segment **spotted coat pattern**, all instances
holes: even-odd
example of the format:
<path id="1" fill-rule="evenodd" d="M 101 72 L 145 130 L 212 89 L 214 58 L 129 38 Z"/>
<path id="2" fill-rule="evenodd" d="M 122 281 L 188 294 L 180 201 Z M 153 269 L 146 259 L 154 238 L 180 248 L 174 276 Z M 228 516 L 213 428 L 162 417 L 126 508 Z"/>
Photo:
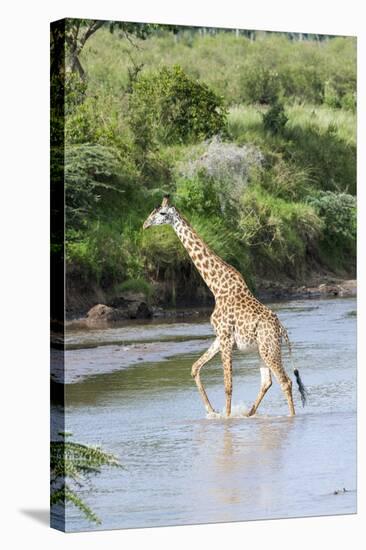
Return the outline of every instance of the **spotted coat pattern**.
<path id="1" fill-rule="evenodd" d="M 295 415 L 292 393 L 292 382 L 283 368 L 281 354 L 281 341 L 283 336 L 288 340 L 287 333 L 274 312 L 255 298 L 248 288 L 241 274 L 233 267 L 225 262 L 210 249 L 178 211 L 164 199 L 162 207 L 155 209 L 146 221 L 144 227 L 166 223 L 171 224 L 194 264 L 215 298 L 215 307 L 210 319 L 216 338 L 208 350 L 193 364 L 191 372 L 208 413 L 214 412 L 200 377 L 200 371 L 207 362 L 220 352 L 223 366 L 226 401 L 226 415 L 230 417 L 232 396 L 232 353 L 235 345 L 241 350 L 256 347 L 265 365 L 261 369 L 261 386 L 257 397 L 248 414 L 250 416 L 255 414 L 264 396 L 272 384 L 271 373 L 275 376 L 287 399 L 290 415 Z M 164 214 L 164 221 L 159 220 Z"/>

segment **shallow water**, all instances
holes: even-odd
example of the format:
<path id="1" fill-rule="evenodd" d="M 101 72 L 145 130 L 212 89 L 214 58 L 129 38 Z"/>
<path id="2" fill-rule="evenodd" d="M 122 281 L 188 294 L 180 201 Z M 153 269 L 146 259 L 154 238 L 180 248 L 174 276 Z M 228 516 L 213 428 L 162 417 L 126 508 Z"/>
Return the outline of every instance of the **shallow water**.
<path id="1" fill-rule="evenodd" d="M 124 469 L 105 469 L 78 492 L 103 521 L 101 527 L 90 524 L 73 505 L 67 507 L 67 531 L 153 526 L 352 513 L 356 512 L 356 316 L 355 298 L 289 302 L 274 306 L 290 335 L 296 365 L 309 392 L 309 404 L 303 409 L 294 383 L 294 394 L 297 416 L 289 419 L 286 401 L 277 384 L 273 384 L 254 418 L 243 417 L 257 395 L 260 379 L 258 354 L 235 352 L 233 375 L 233 418 L 207 418 L 196 387 L 190 376 L 191 364 L 210 344 L 212 331 L 207 319 L 188 323 L 139 323 L 102 330 L 69 331 L 67 342 L 66 428 L 76 441 L 99 445 L 118 456 Z M 202 369 L 202 379 L 214 407 L 222 412 L 225 405 L 222 370 L 218 356 Z M 288 373 L 292 370 L 285 348 L 284 358 Z"/>

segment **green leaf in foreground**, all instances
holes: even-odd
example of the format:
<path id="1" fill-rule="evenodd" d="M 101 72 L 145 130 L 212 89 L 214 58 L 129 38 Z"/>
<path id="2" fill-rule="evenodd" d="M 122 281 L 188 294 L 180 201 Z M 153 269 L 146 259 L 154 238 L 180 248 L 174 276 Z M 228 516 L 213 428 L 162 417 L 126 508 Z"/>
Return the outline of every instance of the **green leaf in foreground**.
<path id="1" fill-rule="evenodd" d="M 99 447 L 89 446 L 72 441 L 59 440 L 51 442 L 50 464 L 51 468 L 51 507 L 60 504 L 65 506 L 66 502 L 71 503 L 79 509 L 89 521 L 101 524 L 100 520 L 87 504 L 77 495 L 76 487 L 81 487 L 89 475 L 101 473 L 101 466 L 122 467 L 118 460 L 113 454 L 105 452 Z M 66 434 L 59 434 L 65 437 Z M 67 433 L 68 437 L 72 434 Z"/>

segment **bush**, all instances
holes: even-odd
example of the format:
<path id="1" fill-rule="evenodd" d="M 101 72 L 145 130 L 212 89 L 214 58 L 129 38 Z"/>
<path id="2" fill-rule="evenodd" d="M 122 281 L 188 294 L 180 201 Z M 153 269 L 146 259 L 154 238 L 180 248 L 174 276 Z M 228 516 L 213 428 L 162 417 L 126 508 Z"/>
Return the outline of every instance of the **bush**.
<path id="1" fill-rule="evenodd" d="M 185 143 L 204 139 L 225 131 L 226 123 L 226 112 L 222 98 L 217 95 L 206 85 L 191 78 L 178 66 L 171 67 L 164 67 L 158 71 L 140 76 L 134 84 L 129 103 L 129 119 L 135 135 L 136 144 L 145 150 L 154 143 Z"/>
<path id="2" fill-rule="evenodd" d="M 198 159 L 192 160 L 183 167 L 184 172 L 188 175 L 193 175 L 203 170 L 208 176 L 221 183 L 227 182 L 229 180 L 239 186 L 245 186 L 250 177 L 251 168 L 261 166 L 264 159 L 262 153 L 257 147 L 250 145 L 239 146 L 234 143 L 224 142 L 215 136 L 210 142 L 206 143 L 204 152 Z"/>
<path id="3" fill-rule="evenodd" d="M 211 205 L 215 204 L 216 212 L 220 211 L 233 215 L 233 209 L 244 192 L 253 172 L 262 165 L 264 158 L 260 150 L 256 147 L 249 144 L 241 147 L 233 143 L 223 142 L 217 136 L 209 142 L 204 144 L 201 155 L 197 158 L 186 161 L 180 165 L 180 171 L 184 179 L 178 183 L 178 195 L 183 199 L 182 208 L 190 210 L 195 203 L 193 210 L 197 210 L 201 197 L 211 213 Z M 192 192 L 199 187 L 202 194 Z M 211 195 L 209 200 L 207 194 Z"/>
<path id="4" fill-rule="evenodd" d="M 68 231 L 66 245 L 66 258 L 69 270 L 80 278 L 99 285 L 103 288 L 111 287 L 129 279 L 142 279 L 144 275 L 144 261 L 141 251 L 141 231 L 142 219 L 139 217 L 137 226 L 130 226 L 125 216 L 114 217 L 111 221 L 98 221 L 90 222 L 88 226 L 80 231 Z"/>
<path id="5" fill-rule="evenodd" d="M 65 191 L 66 213 L 69 228 L 79 228 L 85 224 L 86 220 L 95 218 L 98 203 L 104 198 L 111 198 L 111 194 L 120 201 L 121 194 L 125 193 L 127 187 L 138 175 L 134 166 L 126 158 L 122 161 L 115 149 L 98 145 L 84 145 L 67 146 L 65 150 Z"/>
<path id="6" fill-rule="evenodd" d="M 309 197 L 307 202 L 314 207 L 318 214 L 324 222 L 323 233 L 323 238 L 327 245 L 331 249 L 338 249 L 347 253 L 355 254 L 357 213 L 356 215 L 356 198 L 346 193 L 337 193 L 329 191 L 320 191 L 315 195 Z"/>
<path id="7" fill-rule="evenodd" d="M 65 140 L 67 144 L 73 144 L 90 143 L 114 147 L 120 150 L 123 154 L 131 156 L 133 145 L 132 133 L 126 122 L 126 115 L 124 110 L 116 99 L 105 93 L 93 96 L 86 95 L 82 100 L 74 105 L 72 109 L 65 118 Z"/>
<path id="8" fill-rule="evenodd" d="M 284 97 L 289 98 L 295 98 L 300 101 L 305 101 L 314 104 L 322 104 L 324 97 L 324 76 L 322 73 L 323 69 L 320 59 L 312 61 L 311 65 L 307 63 L 306 59 L 301 58 L 298 62 L 292 62 L 282 66 L 280 69 L 280 79 L 283 90 Z"/>
<path id="9" fill-rule="evenodd" d="M 151 300 L 154 295 L 154 289 L 152 285 L 144 279 L 138 278 L 136 279 L 129 279 L 126 281 L 115 286 L 114 289 L 115 294 L 128 292 L 139 293 L 143 294 L 147 300 Z"/>
<path id="10" fill-rule="evenodd" d="M 267 193 L 257 186 L 253 186 L 244 196 L 242 200 L 239 226 L 242 241 L 248 246 L 256 266 L 256 272 L 266 276 L 269 270 L 272 278 L 274 272 L 284 273 L 292 277 L 297 277 L 304 272 L 306 265 L 306 255 L 312 248 L 321 232 L 322 222 L 315 210 L 311 205 L 300 202 L 287 202 L 280 198 L 276 198 Z"/>
<path id="11" fill-rule="evenodd" d="M 286 116 L 283 104 L 277 101 L 275 101 L 268 110 L 268 111 L 263 114 L 263 123 L 265 130 L 275 134 L 282 132 L 289 118 Z"/>
<path id="12" fill-rule="evenodd" d="M 253 65 L 244 67 L 243 74 L 241 79 L 242 91 L 242 99 L 249 103 L 270 104 L 278 100 L 281 92 L 281 84 L 279 76 L 277 72 L 258 63 Z"/>
<path id="13" fill-rule="evenodd" d="M 295 163 L 300 167 L 311 170 L 313 182 L 319 189 L 335 191 L 340 190 L 352 193 L 356 192 L 356 144 L 345 140 L 334 122 L 331 122 L 324 128 L 310 122 L 302 125 L 296 123 L 291 126 L 287 125 L 285 133 L 287 140 L 285 152 L 285 159 Z"/>
<path id="14" fill-rule="evenodd" d="M 313 182 L 310 169 L 298 167 L 290 161 L 285 161 L 281 153 L 267 153 L 264 169 L 257 172 L 257 181 L 264 189 L 275 197 L 279 197 L 288 201 L 299 201 L 309 194 L 309 188 L 311 189 Z"/>
<path id="15" fill-rule="evenodd" d="M 354 112 L 356 109 L 356 83 L 354 79 L 346 80 L 340 76 L 333 76 L 332 79 L 327 81 L 325 85 L 324 103 L 333 108 L 343 108 Z"/>
<path id="16" fill-rule="evenodd" d="M 219 215 L 221 211 L 219 196 L 213 179 L 206 176 L 205 171 L 201 171 L 191 177 L 192 178 L 180 178 L 177 182 L 176 194 L 177 206 L 184 211 L 191 212 L 196 212 L 202 214 L 210 215 L 214 214 Z"/>
<path id="17" fill-rule="evenodd" d="M 69 73 L 67 72 L 65 76 L 65 85 L 64 89 L 65 97 L 65 116 L 66 118 L 74 113 L 78 106 L 79 106 L 85 101 L 87 89 L 87 83 L 81 79 L 78 74 L 74 73 Z"/>

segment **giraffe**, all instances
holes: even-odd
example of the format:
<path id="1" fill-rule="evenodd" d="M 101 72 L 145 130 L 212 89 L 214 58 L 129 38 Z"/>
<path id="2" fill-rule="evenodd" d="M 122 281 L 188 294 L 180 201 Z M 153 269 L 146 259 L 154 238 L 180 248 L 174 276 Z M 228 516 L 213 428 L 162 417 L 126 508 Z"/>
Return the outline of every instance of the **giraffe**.
<path id="1" fill-rule="evenodd" d="M 206 409 L 207 413 L 215 413 L 201 380 L 200 370 L 220 351 L 223 367 L 227 417 L 231 416 L 232 392 L 232 357 L 234 345 L 240 350 L 257 348 L 264 365 L 260 368 L 261 382 L 258 395 L 247 415 L 254 415 L 266 393 L 272 384 L 272 374 L 275 376 L 287 400 L 290 416 L 295 416 L 295 411 L 292 393 L 292 383 L 282 364 L 281 351 L 282 337 L 286 342 L 291 354 L 291 347 L 287 331 L 274 312 L 254 297 L 242 276 L 235 268 L 225 262 L 208 247 L 186 220 L 170 202 L 168 195 L 163 198 L 161 205 L 154 209 L 143 224 L 143 229 L 153 226 L 167 224 L 171 225 L 215 299 L 215 307 L 210 319 L 216 337 L 207 351 L 193 364 L 191 372 Z M 294 372 L 304 407 L 306 400 L 306 390 L 302 383 L 298 370 L 294 368 Z"/>

